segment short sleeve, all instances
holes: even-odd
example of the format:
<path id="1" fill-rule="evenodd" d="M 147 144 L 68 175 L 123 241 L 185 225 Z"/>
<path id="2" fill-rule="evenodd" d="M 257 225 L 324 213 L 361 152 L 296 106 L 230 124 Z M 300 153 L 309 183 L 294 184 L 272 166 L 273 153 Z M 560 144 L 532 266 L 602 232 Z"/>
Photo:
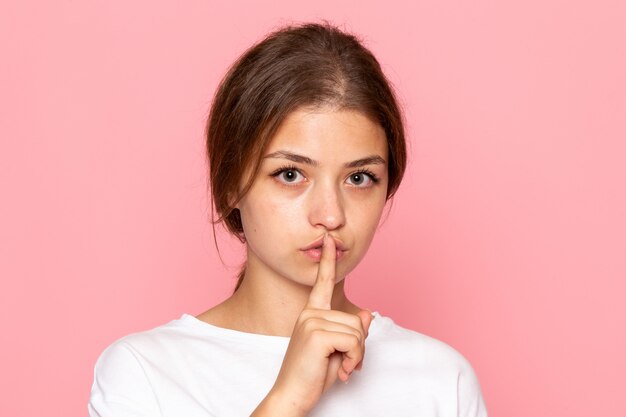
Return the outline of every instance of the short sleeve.
<path id="1" fill-rule="evenodd" d="M 94 379 L 88 405 L 89 417 L 156 417 L 161 415 L 157 400 L 145 372 L 131 347 L 122 341 L 117 341 L 104 350 L 97 361 L 94 370 Z"/>
<path id="2" fill-rule="evenodd" d="M 458 375 L 457 386 L 457 391 L 458 417 L 487 417 L 487 412 L 482 395 L 481 389 L 478 380 L 474 371 L 469 363 L 465 361 L 465 366 L 462 367 Z"/>

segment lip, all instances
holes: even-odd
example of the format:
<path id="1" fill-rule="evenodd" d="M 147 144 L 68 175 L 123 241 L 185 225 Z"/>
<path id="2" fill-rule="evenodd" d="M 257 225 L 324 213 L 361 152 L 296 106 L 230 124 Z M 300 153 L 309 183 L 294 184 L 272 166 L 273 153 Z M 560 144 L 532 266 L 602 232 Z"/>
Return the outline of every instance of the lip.
<path id="1" fill-rule="evenodd" d="M 319 262 L 321 258 L 322 248 L 324 235 L 320 237 L 306 246 L 300 249 L 307 257 L 314 261 Z M 330 237 L 334 240 L 336 248 L 336 261 L 340 260 L 344 255 L 347 250 L 343 242 L 334 236 L 330 235 Z"/>

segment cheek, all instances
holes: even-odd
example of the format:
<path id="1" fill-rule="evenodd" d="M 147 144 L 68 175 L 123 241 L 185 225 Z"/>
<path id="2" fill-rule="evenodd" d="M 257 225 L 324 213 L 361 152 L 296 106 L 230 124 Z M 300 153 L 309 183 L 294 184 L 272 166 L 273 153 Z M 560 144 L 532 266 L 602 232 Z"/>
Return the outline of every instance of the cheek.
<path id="1" fill-rule="evenodd" d="M 302 218 L 303 209 L 302 205 L 296 202 L 278 198 L 272 198 L 268 193 L 259 198 L 250 199 L 240 206 L 242 222 L 247 239 L 264 240 L 263 244 L 273 247 L 278 247 L 279 245 L 277 241 L 297 235 L 298 230 L 302 230 Z"/>
<path id="2" fill-rule="evenodd" d="M 352 210 L 352 229 L 354 233 L 354 238 L 355 250 L 358 246 L 359 257 L 357 258 L 361 259 L 367 251 L 377 230 L 384 207 L 384 204 L 377 204 L 373 202 L 370 204 L 362 204 Z"/>
<path id="3" fill-rule="evenodd" d="M 353 204 L 351 208 L 351 213 L 354 220 L 359 223 L 360 227 L 365 231 L 371 231 L 375 230 L 380 220 L 385 204 L 385 200 L 381 198 L 371 199 L 367 201 L 361 201 L 356 204 Z"/>

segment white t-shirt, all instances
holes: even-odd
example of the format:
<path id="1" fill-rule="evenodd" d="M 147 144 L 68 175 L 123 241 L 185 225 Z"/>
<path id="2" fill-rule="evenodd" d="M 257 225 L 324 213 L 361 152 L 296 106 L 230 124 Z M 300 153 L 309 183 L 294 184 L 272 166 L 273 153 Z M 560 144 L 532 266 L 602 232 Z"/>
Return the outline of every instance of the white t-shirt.
<path id="1" fill-rule="evenodd" d="M 150 330 L 128 335 L 111 344 L 100 356 L 95 366 L 94 381 L 88 406 L 90 417 L 170 417 L 249 416 L 274 385 L 290 338 L 247 333 L 213 326 L 185 313 L 181 318 Z M 486 417 L 487 413 L 475 373 L 466 359 L 445 343 L 397 325 L 389 318 L 374 312 L 375 318 L 370 326 L 362 370 L 353 372 L 347 384 L 339 380 L 324 394 L 309 416 L 340 417 L 360 416 Z"/>

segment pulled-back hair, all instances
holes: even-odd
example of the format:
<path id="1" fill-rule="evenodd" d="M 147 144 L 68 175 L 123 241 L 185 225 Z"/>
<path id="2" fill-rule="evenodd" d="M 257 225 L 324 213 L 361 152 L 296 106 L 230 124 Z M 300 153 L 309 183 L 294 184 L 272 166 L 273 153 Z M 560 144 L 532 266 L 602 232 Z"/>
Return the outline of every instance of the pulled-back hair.
<path id="1" fill-rule="evenodd" d="M 406 166 L 406 147 L 402 115 L 391 87 L 375 57 L 357 38 L 327 23 L 285 27 L 270 34 L 263 40 L 246 51 L 232 66 L 218 87 L 207 122 L 207 151 L 210 172 L 209 181 L 213 201 L 214 223 L 223 222 L 229 231 L 245 242 L 239 210 L 234 207 L 250 188 L 262 161 L 263 154 L 281 123 L 294 110 L 305 107 L 343 109 L 359 111 L 381 126 L 385 130 L 389 153 L 387 198 L 391 198 L 398 188 Z M 245 172 L 251 173 L 246 183 L 242 184 Z M 243 274 L 242 270 L 235 290 L 239 287 Z"/>

